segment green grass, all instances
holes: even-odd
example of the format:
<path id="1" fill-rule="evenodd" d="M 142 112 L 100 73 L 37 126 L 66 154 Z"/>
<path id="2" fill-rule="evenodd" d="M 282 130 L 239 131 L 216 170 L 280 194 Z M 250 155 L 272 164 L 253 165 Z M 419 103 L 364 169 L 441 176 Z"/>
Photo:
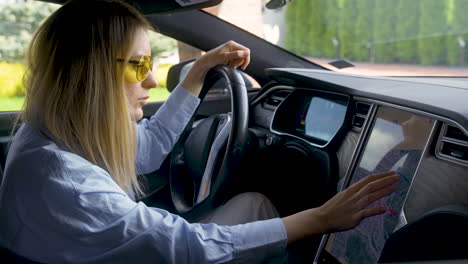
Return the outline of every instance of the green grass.
<path id="1" fill-rule="evenodd" d="M 170 94 L 166 87 L 160 87 L 156 88 L 150 89 L 149 93 L 150 97 L 148 101 L 154 102 L 157 101 L 165 101 L 168 97 Z"/>
<path id="2" fill-rule="evenodd" d="M 24 65 L 20 63 L 14 63 L 0 62 L 0 97 L 20 96 L 24 96 L 24 92 L 23 77 L 25 69 Z"/>
<path id="3" fill-rule="evenodd" d="M 0 111 L 16 111 L 21 110 L 22 105 L 24 100 L 24 97 L 0 97 Z"/>

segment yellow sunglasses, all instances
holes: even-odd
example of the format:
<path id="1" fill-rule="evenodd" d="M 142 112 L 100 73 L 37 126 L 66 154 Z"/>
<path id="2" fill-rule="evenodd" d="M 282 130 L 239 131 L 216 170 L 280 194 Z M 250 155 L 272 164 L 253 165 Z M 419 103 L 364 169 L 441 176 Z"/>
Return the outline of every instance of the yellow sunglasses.
<path id="1" fill-rule="evenodd" d="M 153 60 L 151 56 L 140 56 L 142 57 L 137 57 L 133 58 L 130 60 L 126 61 L 127 63 L 124 74 L 127 81 L 134 83 L 137 82 L 142 81 L 146 79 L 148 75 L 150 70 L 152 70 L 153 66 Z M 125 60 L 123 59 L 117 59 L 117 61 L 121 62 L 125 62 Z"/>

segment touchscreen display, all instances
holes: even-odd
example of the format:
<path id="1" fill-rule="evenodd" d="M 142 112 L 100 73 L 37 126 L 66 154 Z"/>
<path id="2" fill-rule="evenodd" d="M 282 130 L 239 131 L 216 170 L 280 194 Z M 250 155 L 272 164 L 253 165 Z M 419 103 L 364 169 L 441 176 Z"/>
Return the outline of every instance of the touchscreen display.
<path id="1" fill-rule="evenodd" d="M 348 101 L 348 97 L 339 95 L 299 89 L 292 92 L 277 109 L 272 125 L 272 130 L 276 132 L 284 133 L 303 138 L 316 145 L 323 146 L 327 144 L 337 133 L 342 126 L 346 115 Z"/>
<path id="2" fill-rule="evenodd" d="M 372 264 L 377 263 L 386 241 L 396 227 L 402 207 L 423 151 L 425 145 L 428 140 L 433 124 L 433 120 L 406 112 L 390 108 L 380 107 L 371 128 L 371 133 L 357 167 L 353 174 L 349 186 L 367 175 L 392 170 L 397 172 L 400 176 L 396 192 L 374 203 L 369 207 L 385 206 L 388 210 L 383 214 L 365 219 L 354 229 L 330 235 L 325 245 L 325 249 L 338 263 L 347 263 Z"/>

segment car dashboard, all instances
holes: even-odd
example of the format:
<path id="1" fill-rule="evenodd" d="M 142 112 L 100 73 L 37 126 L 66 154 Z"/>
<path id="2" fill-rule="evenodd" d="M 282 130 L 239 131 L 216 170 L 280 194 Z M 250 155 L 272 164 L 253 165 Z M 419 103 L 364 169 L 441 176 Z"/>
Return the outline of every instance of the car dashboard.
<path id="1" fill-rule="evenodd" d="M 269 168 L 262 172 L 270 175 L 269 186 L 278 185 L 276 192 L 270 195 L 281 214 L 285 215 L 321 204 L 338 191 L 353 183 L 366 175 L 391 170 L 395 171 L 402 176 L 395 193 L 381 200 L 378 205 L 387 207 L 385 215 L 366 219 L 356 229 L 323 236 L 314 259 L 315 263 L 367 263 L 468 258 L 465 246 L 468 235 L 468 113 L 466 79 L 383 78 L 352 75 L 317 70 L 289 69 L 266 69 L 267 75 L 274 80 L 251 101 L 250 128 L 259 150 L 255 155 L 257 161 Z"/>

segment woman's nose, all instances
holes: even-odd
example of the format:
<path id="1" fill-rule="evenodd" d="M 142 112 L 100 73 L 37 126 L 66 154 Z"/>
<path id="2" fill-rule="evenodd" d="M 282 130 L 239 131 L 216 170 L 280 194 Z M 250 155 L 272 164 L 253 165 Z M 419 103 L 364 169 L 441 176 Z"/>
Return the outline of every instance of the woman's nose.
<path id="1" fill-rule="evenodd" d="M 157 81 L 154 75 L 152 70 L 150 70 L 147 77 L 143 80 L 142 84 L 142 88 L 143 87 L 147 89 L 156 88 L 158 85 Z"/>

